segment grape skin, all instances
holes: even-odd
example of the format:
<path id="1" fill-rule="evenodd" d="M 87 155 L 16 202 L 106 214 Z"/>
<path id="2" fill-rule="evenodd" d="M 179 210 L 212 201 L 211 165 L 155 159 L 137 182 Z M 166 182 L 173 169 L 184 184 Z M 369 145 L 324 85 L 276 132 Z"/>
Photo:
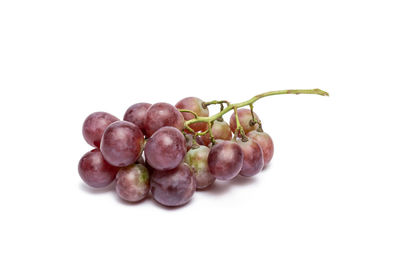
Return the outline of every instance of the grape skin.
<path id="1" fill-rule="evenodd" d="M 78 171 L 80 176 L 85 183 L 92 187 L 97 188 L 103 188 L 107 186 L 112 183 L 115 178 L 119 168 L 113 166 L 106 162 L 99 149 L 94 149 L 91 151 L 86 153 L 80 160 L 78 166 Z"/>
<path id="2" fill-rule="evenodd" d="M 116 186 L 116 191 L 119 197 L 127 201 L 133 202 L 137 202 L 143 199 L 147 196 L 150 189 L 150 183 L 149 174 L 145 166 L 141 164 L 135 164 L 127 167 L 121 168 L 118 172 L 116 178 L 117 181 Z"/>
<path id="3" fill-rule="evenodd" d="M 208 166 L 208 156 L 211 149 L 205 146 L 198 146 L 200 147 L 191 149 L 186 153 L 184 161 L 187 164 L 192 168 L 196 182 L 196 189 L 204 189 L 208 187 L 215 182 L 216 178 L 210 173 Z"/>
<path id="4" fill-rule="evenodd" d="M 150 108 L 151 104 L 147 103 L 136 103 L 128 108 L 124 115 L 124 116 L 123 120 L 136 124 L 144 133 L 144 127 L 146 115 L 147 110 Z"/>
<path id="5" fill-rule="evenodd" d="M 88 116 L 85 120 L 83 124 L 82 131 L 84 138 L 89 145 L 96 147 L 100 147 L 101 138 L 105 129 L 112 123 L 119 120 L 118 118 L 108 113 L 104 112 L 94 112 Z"/>
<path id="6" fill-rule="evenodd" d="M 134 163 L 137 159 L 138 160 L 141 154 L 144 142 L 144 136 L 139 127 L 132 123 L 124 121 L 118 121 L 109 125 L 104 132 L 101 142 L 100 149 L 106 161 L 112 165 L 120 167 L 124 167 Z"/>
<path id="7" fill-rule="evenodd" d="M 165 126 L 169 126 L 174 127 L 180 130 L 184 129 L 184 119 L 182 114 L 173 106 L 167 103 L 160 102 L 162 103 L 157 103 L 152 105 L 147 111 L 144 125 L 145 133 L 147 137 L 151 137 L 157 130 Z"/>
<path id="8" fill-rule="evenodd" d="M 274 145 L 272 139 L 268 134 L 264 132 L 260 132 L 256 130 L 252 131 L 247 134 L 248 137 L 251 138 L 257 142 L 260 146 L 263 152 L 264 163 L 264 167 L 268 166 L 267 165 L 271 160 L 273 156 L 274 152 Z"/>
<path id="9" fill-rule="evenodd" d="M 250 124 L 251 119 L 252 121 L 252 117 L 250 109 L 246 109 L 242 108 L 237 110 L 238 114 L 239 121 L 243 129 L 246 134 L 251 131 L 255 130 L 259 127 L 257 123 L 252 126 Z M 235 133 L 237 126 L 235 113 L 233 113 L 230 118 L 230 127 L 232 132 Z M 255 112 L 253 112 L 255 119 L 255 120 L 260 121 L 259 118 Z"/>
<path id="10" fill-rule="evenodd" d="M 242 150 L 243 154 L 243 165 L 240 172 L 240 175 L 248 177 L 254 176 L 255 175 L 261 171 L 264 165 L 263 152 L 260 146 L 255 140 L 251 139 L 249 139 L 245 142 L 244 142 L 240 139 L 239 138 L 236 142 L 238 143 Z"/>
<path id="11" fill-rule="evenodd" d="M 196 182 L 194 178 L 193 173 L 190 167 L 186 163 L 181 163 L 177 168 L 168 171 L 164 171 L 154 170 L 151 176 L 151 190 L 153 198 L 159 203 L 165 206 L 171 207 L 184 205 L 189 202 L 193 195 L 196 189 Z"/>
<path id="12" fill-rule="evenodd" d="M 238 144 L 230 141 L 221 141 L 211 148 L 208 159 L 208 164 L 210 173 L 220 180 L 230 180 L 236 177 L 239 173 L 242 167 L 243 163 L 243 152 Z"/>
<path id="13" fill-rule="evenodd" d="M 214 139 L 229 140 L 233 139 L 232 138 L 232 133 L 230 129 L 230 127 L 227 122 L 223 121 L 220 121 L 216 120 L 216 122 L 215 120 L 211 129 L 211 133 L 213 134 Z M 208 133 L 202 136 L 201 135 L 202 142 L 203 140 L 204 145 L 208 146 L 211 142 L 210 134 Z"/>
<path id="14" fill-rule="evenodd" d="M 152 135 L 151 139 L 148 139 L 144 150 L 146 161 L 152 168 L 159 170 L 170 170 L 176 168 L 180 164 L 184 157 L 186 152 L 186 142 L 184 137 L 182 133 L 176 128 L 167 126 L 160 129 Z"/>
<path id="15" fill-rule="evenodd" d="M 175 106 L 178 109 L 183 109 L 190 110 L 194 112 L 199 116 L 204 117 L 208 117 L 209 115 L 209 111 L 207 107 L 203 109 L 202 103 L 203 105 L 204 101 L 196 97 L 188 97 L 179 101 Z M 195 131 L 204 131 L 208 128 L 208 123 L 204 122 L 199 122 L 191 124 L 190 123 L 190 127 Z M 192 114 L 187 112 L 183 112 L 182 114 L 185 120 L 187 121 L 192 119 L 196 117 Z"/>

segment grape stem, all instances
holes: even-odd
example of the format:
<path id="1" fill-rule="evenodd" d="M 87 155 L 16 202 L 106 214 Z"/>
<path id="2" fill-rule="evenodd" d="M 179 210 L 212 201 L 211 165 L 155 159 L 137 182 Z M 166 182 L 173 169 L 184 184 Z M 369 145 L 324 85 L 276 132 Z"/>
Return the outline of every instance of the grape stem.
<path id="1" fill-rule="evenodd" d="M 248 140 L 246 136 L 243 128 L 240 122 L 237 110 L 237 107 L 234 107 L 234 111 L 236 122 L 236 128 L 234 136 L 234 140 L 236 140 L 237 137 L 240 132 L 241 137 L 243 142 L 247 142 Z"/>
<path id="2" fill-rule="evenodd" d="M 224 100 L 219 101 L 215 100 L 213 101 L 207 102 L 203 102 L 202 104 L 203 108 L 207 108 L 207 106 L 212 105 L 220 104 L 222 107 L 224 103 L 225 104 L 228 106 L 231 104 L 228 101 Z"/>
<path id="3" fill-rule="evenodd" d="M 275 95 L 290 94 L 312 94 L 324 96 L 329 96 L 328 93 L 320 89 L 292 89 L 288 90 L 282 90 L 266 92 L 255 96 L 248 100 L 243 102 L 231 104 L 227 101 L 223 100 L 224 101 L 212 101 L 203 103 L 203 106 L 207 107 L 208 105 L 215 104 L 226 104 L 227 106 L 218 113 L 212 116 L 208 117 L 202 117 L 198 116 L 190 120 L 184 122 L 184 128 L 188 130 L 193 133 L 196 132 L 189 126 L 192 124 L 198 122 L 205 122 L 211 125 L 216 120 L 220 118 L 225 114 L 233 109 L 235 113 L 238 129 L 242 135 L 243 129 L 240 124 L 237 113 L 237 109 L 246 106 L 250 106 L 251 111 L 253 107 L 253 103 L 264 97 Z M 209 132 L 211 133 L 210 126 L 207 130 L 201 133 L 198 133 L 198 135 L 203 135 Z M 187 112 L 187 110 L 179 110 L 182 112 Z M 258 125 L 261 126 L 261 124 Z"/>
<path id="4" fill-rule="evenodd" d="M 196 113 L 191 110 L 184 109 L 180 109 L 178 110 L 182 113 L 189 113 L 193 115 L 194 115 L 195 118 L 199 118 L 198 117 L 197 113 Z"/>

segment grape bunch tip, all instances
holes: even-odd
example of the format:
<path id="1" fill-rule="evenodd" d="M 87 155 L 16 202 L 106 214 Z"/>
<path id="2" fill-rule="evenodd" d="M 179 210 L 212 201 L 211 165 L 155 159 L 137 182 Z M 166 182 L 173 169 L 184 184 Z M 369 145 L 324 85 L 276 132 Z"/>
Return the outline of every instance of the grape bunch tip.
<path id="1" fill-rule="evenodd" d="M 299 90 L 294 89 L 265 92 L 243 102 L 232 104 L 226 100 L 206 102 L 196 97 L 188 97 L 181 100 L 174 106 L 163 102 L 152 104 L 142 102 L 130 106 L 126 111 L 122 120 L 106 112 L 94 112 L 85 119 L 82 130 L 85 141 L 94 148 L 82 156 L 78 165 L 79 175 L 86 184 L 95 188 L 105 188 L 115 181 L 115 190 L 120 198 L 129 202 L 139 202 L 151 195 L 154 200 L 164 206 L 173 207 L 182 206 L 190 201 L 196 190 L 206 190 L 217 180 L 232 180 L 239 175 L 249 177 L 256 175 L 264 169 L 272 159 L 274 152 L 274 145 L 270 136 L 263 130 L 260 118 L 254 111 L 254 103 L 264 97 L 283 94 L 311 94 L 328 96 L 328 92 L 318 89 Z M 220 105 L 220 112 L 210 116 L 208 106 Z M 223 117 L 228 111 L 233 111 L 228 124 Z"/>

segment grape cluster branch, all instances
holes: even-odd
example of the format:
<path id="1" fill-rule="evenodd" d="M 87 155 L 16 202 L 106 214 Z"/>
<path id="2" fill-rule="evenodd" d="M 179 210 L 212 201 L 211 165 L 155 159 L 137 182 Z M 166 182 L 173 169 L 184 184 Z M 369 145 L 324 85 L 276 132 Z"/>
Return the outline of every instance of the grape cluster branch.
<path id="1" fill-rule="evenodd" d="M 203 103 L 203 106 L 207 107 L 208 105 L 215 104 L 227 104 L 227 106 L 218 113 L 212 116 L 208 117 L 203 117 L 197 116 L 190 120 L 184 122 L 184 128 L 188 130 L 193 133 L 196 132 L 189 126 L 192 124 L 198 122 L 205 122 L 210 125 L 216 120 L 220 118 L 225 114 L 233 109 L 236 113 L 237 109 L 245 106 L 249 106 L 253 109 L 253 103 L 264 97 L 275 95 L 290 94 L 312 94 L 324 96 L 329 96 L 328 93 L 320 89 L 292 89 L 288 90 L 284 90 L 272 91 L 264 93 L 257 95 L 250 99 L 246 101 L 238 103 L 231 104 L 227 101 L 212 101 Z M 211 133 L 210 128 L 204 132 L 196 134 L 203 135 L 209 132 Z M 187 112 L 187 110 L 179 110 L 183 112 Z M 240 132 L 240 124 L 238 124 L 238 128 Z M 254 120 L 254 123 L 261 123 L 259 122 Z"/>

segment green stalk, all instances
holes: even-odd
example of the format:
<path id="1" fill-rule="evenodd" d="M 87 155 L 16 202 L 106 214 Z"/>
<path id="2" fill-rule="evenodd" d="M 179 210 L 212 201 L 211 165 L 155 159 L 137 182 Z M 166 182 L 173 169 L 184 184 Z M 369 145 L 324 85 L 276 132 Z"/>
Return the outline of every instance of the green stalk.
<path id="1" fill-rule="evenodd" d="M 284 90 L 272 91 L 257 95 L 250 99 L 246 101 L 234 104 L 230 104 L 220 112 L 212 116 L 208 117 L 199 117 L 186 121 L 184 125 L 186 129 L 192 130 L 193 131 L 189 125 L 198 122 L 205 122 L 210 123 L 220 118 L 225 114 L 233 109 L 237 109 L 242 107 L 251 105 L 255 102 L 262 98 L 269 96 L 275 95 L 290 94 L 312 94 L 324 96 L 329 96 L 328 92 L 318 89 L 303 89 L 305 90 L 297 89 L 293 89 L 289 90 Z M 230 103 L 226 101 L 211 101 L 206 104 L 218 104 L 221 102 Z"/>

